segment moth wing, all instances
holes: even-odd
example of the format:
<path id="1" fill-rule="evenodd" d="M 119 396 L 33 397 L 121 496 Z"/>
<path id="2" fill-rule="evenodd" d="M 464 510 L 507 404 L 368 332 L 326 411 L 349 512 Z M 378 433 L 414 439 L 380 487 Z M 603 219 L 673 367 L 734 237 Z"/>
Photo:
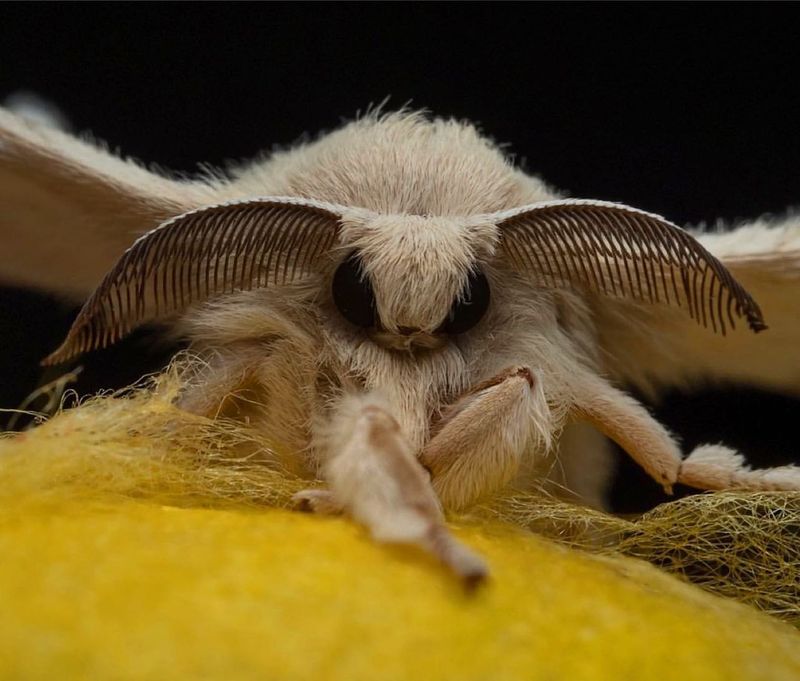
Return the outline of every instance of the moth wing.
<path id="1" fill-rule="evenodd" d="M 180 181 L 165 178 L 110 153 L 99 145 L 87 142 L 41 123 L 37 123 L 0 108 L 0 235 L 3 245 L 0 255 L 0 282 L 48 290 L 78 300 L 90 293 L 125 250 L 138 236 L 169 217 L 213 201 L 210 187 L 198 182 Z"/>
<path id="2" fill-rule="evenodd" d="M 758 221 L 727 232 L 693 234 L 710 253 L 718 258 L 761 308 L 767 329 L 757 334 L 750 333 L 744 324 L 739 324 L 724 336 L 710 333 L 673 308 L 630 300 L 611 299 L 594 296 L 591 301 L 607 371 L 617 379 L 654 395 L 662 387 L 680 386 L 703 381 L 730 381 L 800 395 L 800 217 L 794 216 L 779 222 Z"/>

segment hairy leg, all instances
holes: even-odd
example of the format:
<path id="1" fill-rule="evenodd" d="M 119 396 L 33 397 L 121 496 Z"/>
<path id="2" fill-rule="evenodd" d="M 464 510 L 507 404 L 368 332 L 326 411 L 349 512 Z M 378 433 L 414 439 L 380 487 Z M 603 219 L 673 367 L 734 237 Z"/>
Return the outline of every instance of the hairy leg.
<path id="1" fill-rule="evenodd" d="M 183 378 L 184 386 L 176 405 L 186 411 L 213 419 L 226 411 L 226 403 L 236 399 L 237 393 L 252 379 L 254 368 L 258 366 L 258 359 L 251 347 L 245 344 L 240 344 L 225 352 L 218 351 L 197 359 L 193 368 L 192 374 L 186 374 Z"/>
<path id="2" fill-rule="evenodd" d="M 683 461 L 679 474 L 678 481 L 686 485 L 700 489 L 717 490 L 736 489 L 758 491 L 800 491 L 800 467 L 792 465 L 754 470 L 747 466 L 743 456 L 732 450 L 721 445 L 703 445 L 698 447 Z"/>
<path id="3" fill-rule="evenodd" d="M 703 445 L 696 448 L 684 461 L 675 439 L 633 398 L 603 382 L 595 380 L 586 383 L 592 387 L 584 392 L 575 408 L 573 415 L 577 418 L 587 420 L 604 434 L 619 444 L 643 469 L 669 492 L 675 482 L 700 489 L 713 490 L 737 489 L 746 490 L 781 490 L 785 491 L 800 490 L 800 466 L 787 466 L 757 470 L 750 469 L 740 454 L 722 445 Z"/>
<path id="4" fill-rule="evenodd" d="M 421 453 L 420 461 L 431 472 L 433 485 L 445 507 L 451 509 L 463 508 L 484 495 L 500 488 L 512 478 L 519 468 L 521 457 L 533 438 L 539 437 L 541 448 L 548 449 L 550 442 L 550 414 L 540 383 L 528 367 L 511 367 L 492 378 L 477 385 L 444 411 L 440 420 L 434 427 L 433 436 Z"/>
<path id="5" fill-rule="evenodd" d="M 609 440 L 588 423 L 584 422 L 567 423 L 561 433 L 553 453 L 554 462 L 548 476 L 549 484 L 545 483 L 545 488 L 556 496 L 600 510 L 607 510 L 609 503 L 609 494 L 613 476 L 614 466 L 613 452 Z"/>
<path id="6" fill-rule="evenodd" d="M 336 499 L 330 490 L 322 489 L 308 489 L 295 493 L 292 497 L 296 510 L 308 513 L 314 513 L 322 515 L 338 515 L 345 512 L 345 508 Z"/>
<path id="7" fill-rule="evenodd" d="M 587 376 L 572 412 L 573 419 L 587 421 L 599 431 L 620 445 L 626 453 L 669 493 L 678 478 L 681 462 L 681 452 L 677 443 L 667 430 L 651 416 L 644 406 L 627 394 L 596 378 Z"/>
<path id="8" fill-rule="evenodd" d="M 323 450 L 327 452 L 322 469 L 323 476 L 331 486 L 329 495 L 318 490 L 299 493 L 294 499 L 308 510 L 334 511 L 341 508 L 369 529 L 373 537 L 380 541 L 418 545 L 430 552 L 462 578 L 469 586 L 479 582 L 487 575 L 487 568 L 482 560 L 452 537 L 445 525 L 443 515 L 427 474 L 415 457 L 397 422 L 375 397 L 367 396 L 345 398 L 322 435 Z"/>

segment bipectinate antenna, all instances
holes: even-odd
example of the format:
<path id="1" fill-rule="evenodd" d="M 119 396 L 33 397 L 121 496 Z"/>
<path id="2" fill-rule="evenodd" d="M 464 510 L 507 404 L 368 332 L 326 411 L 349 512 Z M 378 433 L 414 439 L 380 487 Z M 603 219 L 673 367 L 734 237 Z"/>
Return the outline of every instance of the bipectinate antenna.
<path id="1" fill-rule="evenodd" d="M 616 203 L 585 200 L 562 200 L 540 203 L 487 216 L 500 229 L 502 249 L 517 270 L 538 280 L 543 286 L 575 288 L 652 303 L 672 304 L 686 309 L 691 317 L 703 325 L 725 334 L 727 325 L 735 326 L 735 316 L 744 318 L 752 330 L 757 332 L 766 328 L 761 311 L 755 301 L 734 278 L 725 266 L 688 233 L 659 216 Z"/>
<path id="2" fill-rule="evenodd" d="M 191 305 L 223 293 L 286 283 L 307 271 L 310 265 L 334 245 L 344 207 L 296 198 L 268 197 L 226 203 L 206 207 L 174 217 L 139 238 L 124 254 L 84 305 L 63 344 L 42 363 L 56 364 L 81 353 L 113 343 L 140 325 L 181 312 Z"/>

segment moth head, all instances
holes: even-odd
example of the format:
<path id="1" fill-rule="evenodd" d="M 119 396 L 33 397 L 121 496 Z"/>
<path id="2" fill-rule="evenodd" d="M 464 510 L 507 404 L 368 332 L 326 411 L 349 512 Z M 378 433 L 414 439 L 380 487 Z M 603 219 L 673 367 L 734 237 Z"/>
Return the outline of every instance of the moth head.
<path id="1" fill-rule="evenodd" d="M 460 218 L 404 215 L 378 215 L 369 211 L 293 197 L 266 197 L 209 206 L 172 218 L 136 241 L 124 254 L 83 307 L 62 346 L 43 361 L 48 365 L 64 361 L 81 352 L 111 344 L 141 324 L 182 313 L 190 306 L 232 291 L 274 287 L 329 268 L 325 264 L 338 257 L 329 282 L 332 300 L 345 322 L 364 328 L 373 341 L 393 349 L 442 346 L 450 336 L 470 331 L 479 323 L 491 303 L 490 285 L 483 268 L 493 258 L 501 258 L 537 287 L 570 289 L 684 307 L 695 320 L 724 333 L 737 317 L 744 317 L 754 332 L 765 328 L 759 307 L 720 262 L 687 233 L 658 216 L 607 202 L 567 200 L 541 203 L 489 215 Z"/>
<path id="2" fill-rule="evenodd" d="M 481 265 L 495 254 L 497 228 L 489 223 L 445 217 L 406 215 L 373 215 L 343 223 L 340 237 L 346 254 L 333 278 L 333 299 L 342 315 L 351 322 L 366 329 L 373 341 L 387 348 L 410 349 L 417 347 L 435 348 L 445 343 L 449 334 L 465 332 L 478 323 L 488 307 L 490 294 L 489 284 Z"/>

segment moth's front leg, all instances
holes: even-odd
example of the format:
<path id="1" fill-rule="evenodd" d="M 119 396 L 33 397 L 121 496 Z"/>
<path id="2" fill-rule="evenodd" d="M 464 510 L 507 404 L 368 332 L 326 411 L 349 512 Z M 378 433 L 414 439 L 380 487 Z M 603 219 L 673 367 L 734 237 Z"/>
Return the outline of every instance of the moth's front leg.
<path id="1" fill-rule="evenodd" d="M 414 544 L 426 549 L 471 585 L 481 581 L 488 573 L 485 563 L 476 555 L 457 541 L 449 532 L 428 475 L 415 457 L 411 447 L 396 421 L 377 398 L 368 395 L 345 398 L 321 434 L 321 448 L 325 454 L 322 472 L 330 487 L 330 492 L 302 492 L 294 498 L 312 510 L 331 511 L 339 507 L 368 528 L 375 539 L 386 542 Z"/>
<path id="2" fill-rule="evenodd" d="M 534 437 L 538 437 L 541 449 L 548 449 L 550 442 L 550 412 L 539 381 L 528 367 L 518 366 L 507 369 L 496 376 L 479 384 L 445 410 L 440 421 L 434 427 L 434 435 L 421 453 L 421 462 L 431 472 L 433 485 L 444 506 L 449 509 L 463 508 L 481 497 L 502 487 L 517 473 L 523 453 Z"/>

